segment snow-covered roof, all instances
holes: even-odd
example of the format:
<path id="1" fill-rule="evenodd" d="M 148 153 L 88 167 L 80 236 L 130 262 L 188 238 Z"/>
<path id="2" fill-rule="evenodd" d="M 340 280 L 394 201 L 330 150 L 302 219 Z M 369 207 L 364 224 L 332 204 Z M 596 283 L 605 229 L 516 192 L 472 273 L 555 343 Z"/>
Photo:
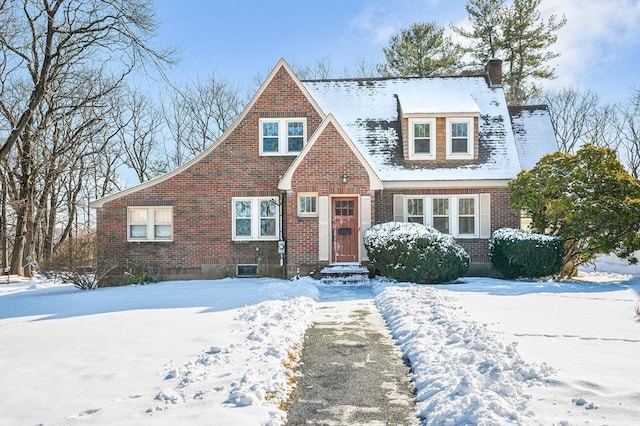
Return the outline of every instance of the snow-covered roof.
<path id="1" fill-rule="evenodd" d="M 523 106 L 509 107 L 516 145 L 522 169 L 529 169 L 533 168 L 539 159 L 545 154 L 557 151 L 558 147 L 547 106 L 543 105 L 535 105 L 531 106 Z"/>
<path id="2" fill-rule="evenodd" d="M 384 182 L 483 180 L 501 180 L 514 178 L 520 170 L 520 166 L 503 89 L 489 87 L 483 76 L 467 77 L 364 79 L 306 81 L 301 82 L 324 112 L 333 114 L 353 142 Z M 467 113 L 479 116 L 479 132 L 478 161 L 473 164 L 456 162 L 444 166 L 442 162 L 433 165 L 405 160 L 403 156 L 400 137 L 401 118 L 399 114 L 400 108 L 405 115 L 408 111 L 415 113 Z"/>
<path id="3" fill-rule="evenodd" d="M 462 91 L 454 91 L 448 90 L 444 87 L 436 88 L 426 96 L 420 92 L 405 92 L 398 95 L 403 114 L 426 114 L 449 113 L 467 113 L 476 114 L 480 113 L 480 109 L 468 92 Z"/>

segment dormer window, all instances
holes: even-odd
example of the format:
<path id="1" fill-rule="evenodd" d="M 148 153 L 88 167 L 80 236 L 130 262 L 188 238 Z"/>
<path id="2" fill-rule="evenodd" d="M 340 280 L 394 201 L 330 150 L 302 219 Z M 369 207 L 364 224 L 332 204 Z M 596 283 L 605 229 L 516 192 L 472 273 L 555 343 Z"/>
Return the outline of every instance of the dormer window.
<path id="1" fill-rule="evenodd" d="M 261 118 L 259 122 L 260 130 L 260 155 L 266 156 L 271 155 L 298 155 L 302 150 L 306 141 L 306 118 Z"/>
<path id="2" fill-rule="evenodd" d="M 468 118 L 446 118 L 446 132 L 447 158 L 452 159 L 474 159 L 474 119 L 470 117 Z"/>
<path id="3" fill-rule="evenodd" d="M 435 142 L 435 132 L 436 122 L 434 118 L 417 118 L 409 120 L 409 159 L 436 159 Z"/>

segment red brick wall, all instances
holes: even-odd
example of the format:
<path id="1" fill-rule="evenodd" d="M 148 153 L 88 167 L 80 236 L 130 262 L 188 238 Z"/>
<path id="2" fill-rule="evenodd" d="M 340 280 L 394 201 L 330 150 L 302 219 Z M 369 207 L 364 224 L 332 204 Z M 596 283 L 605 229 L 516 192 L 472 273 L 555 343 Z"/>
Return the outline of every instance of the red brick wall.
<path id="1" fill-rule="evenodd" d="M 318 217 L 297 217 L 297 197 L 299 193 L 312 192 L 322 196 L 342 194 L 355 195 L 369 195 L 370 181 L 366 170 L 358 158 L 349 147 L 332 123 L 329 123 L 295 171 L 292 181 L 292 192 L 287 194 L 287 254 L 289 271 L 292 275 L 299 267 L 302 273 L 311 272 L 318 264 Z M 346 183 L 342 183 L 342 177 L 345 173 L 348 177 Z"/>
<path id="2" fill-rule="evenodd" d="M 321 118 L 287 72 L 281 68 L 239 125 L 205 157 L 170 178 L 151 186 L 107 203 L 97 211 L 99 249 L 103 256 L 121 265 L 128 260 L 150 265 L 166 274 L 200 273 L 203 263 L 221 264 L 254 263 L 259 255 L 262 262 L 272 265 L 280 263 L 276 242 L 232 242 L 231 227 L 231 199 L 235 196 L 272 196 L 278 200 L 277 183 L 295 157 L 291 156 L 259 156 L 259 117 L 307 117 L 307 134 L 312 135 L 320 123 Z M 161 242 L 127 243 L 127 206 L 142 206 L 146 205 L 172 205 L 174 210 L 174 242 Z"/>
<path id="3" fill-rule="evenodd" d="M 505 187 L 497 187 L 493 188 L 470 188 L 448 189 L 421 189 L 411 190 L 385 191 L 377 197 L 376 211 L 379 212 L 376 223 L 382 223 L 394 220 L 393 209 L 393 198 L 394 194 L 412 195 L 450 195 L 491 193 L 491 232 L 503 227 L 519 228 L 520 224 L 520 215 L 518 211 L 511 209 L 509 201 L 509 189 Z M 456 241 L 468 252 L 472 259 L 472 262 L 489 262 L 488 252 L 489 248 L 487 239 L 470 239 L 460 238 Z"/>

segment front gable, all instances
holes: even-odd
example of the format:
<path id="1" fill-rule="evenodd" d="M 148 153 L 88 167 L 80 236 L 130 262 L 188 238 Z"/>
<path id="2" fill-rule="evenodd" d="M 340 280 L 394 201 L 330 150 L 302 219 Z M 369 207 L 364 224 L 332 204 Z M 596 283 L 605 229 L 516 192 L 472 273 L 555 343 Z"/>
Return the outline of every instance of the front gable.
<path id="1" fill-rule="evenodd" d="M 311 191 L 309 188 L 317 188 L 312 192 L 320 192 L 326 194 L 352 192 L 358 194 L 382 189 L 382 183 L 370 165 L 354 145 L 333 116 L 329 114 L 322 123 L 311 138 L 304 149 L 283 176 L 278 186 L 279 190 L 299 192 L 301 190 Z"/>

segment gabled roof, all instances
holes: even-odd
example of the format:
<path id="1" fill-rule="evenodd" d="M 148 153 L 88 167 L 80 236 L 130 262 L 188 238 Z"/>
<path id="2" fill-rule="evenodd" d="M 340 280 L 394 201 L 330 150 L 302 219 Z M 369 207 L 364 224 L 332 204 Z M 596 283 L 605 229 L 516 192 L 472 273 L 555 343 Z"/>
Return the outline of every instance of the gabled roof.
<path id="1" fill-rule="evenodd" d="M 449 77 L 327 80 L 302 82 L 323 110 L 333 114 L 351 140 L 384 183 L 394 183 L 424 181 L 499 180 L 503 181 L 515 177 L 520 170 L 520 164 L 511 127 L 511 122 L 502 87 L 489 88 L 483 76 Z M 436 167 L 404 160 L 401 147 L 399 110 L 406 110 L 402 100 L 407 100 L 410 111 L 415 112 L 415 108 L 426 108 L 418 101 L 421 97 L 429 100 L 428 105 L 451 105 L 444 109 L 462 109 L 467 111 L 445 111 L 449 113 L 465 113 L 479 117 L 479 163 L 461 165 L 457 163 Z M 452 105 L 452 95 L 456 100 Z"/>
<path id="2" fill-rule="evenodd" d="M 369 177 L 371 190 L 379 190 L 383 188 L 382 182 L 370 165 L 365 159 L 361 153 L 355 146 L 338 122 L 337 122 L 332 114 L 328 114 L 318 128 L 311 137 L 301 152 L 296 158 L 282 177 L 278 186 L 279 190 L 291 190 L 293 175 L 306 156 L 313 148 L 315 144 L 329 124 L 332 124 L 344 140 L 347 145 L 356 156 L 367 172 Z"/>
<path id="3" fill-rule="evenodd" d="M 324 118 L 326 115 L 315 101 L 310 95 L 306 88 L 300 81 L 284 58 L 281 58 L 275 66 L 247 105 L 231 126 L 211 145 L 198 155 L 188 162 L 170 172 L 138 185 L 132 187 L 100 199 L 90 203 L 90 208 L 99 208 L 108 202 L 129 194 L 145 189 L 170 178 L 189 168 L 206 156 L 231 134 L 243 120 L 266 89 L 279 71 L 283 69 L 288 73 L 299 88 L 306 96 L 320 117 Z"/>
<path id="4" fill-rule="evenodd" d="M 515 106 L 509 108 L 516 145 L 522 169 L 529 169 L 533 168 L 539 159 L 544 155 L 558 150 L 557 142 L 550 118 L 549 111 L 546 105 L 533 105 L 529 106 Z"/>

